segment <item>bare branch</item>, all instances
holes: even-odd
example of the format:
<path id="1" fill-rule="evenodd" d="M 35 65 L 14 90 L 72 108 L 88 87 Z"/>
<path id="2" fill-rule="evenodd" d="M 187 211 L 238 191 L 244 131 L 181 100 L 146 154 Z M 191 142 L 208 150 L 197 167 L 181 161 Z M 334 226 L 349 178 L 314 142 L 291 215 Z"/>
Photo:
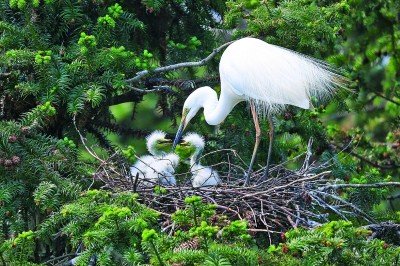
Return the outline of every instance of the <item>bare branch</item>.
<path id="1" fill-rule="evenodd" d="M 389 186 L 400 187 L 400 182 L 381 182 L 381 183 L 361 184 L 341 184 L 327 185 L 319 188 L 318 190 L 322 191 L 330 189 L 332 189 L 336 190 L 342 188 L 376 188 L 385 187 Z"/>
<path id="2" fill-rule="evenodd" d="M 160 67 L 153 70 L 144 70 L 137 73 L 135 77 L 126 80 L 126 82 L 131 83 L 137 82 L 138 81 L 144 77 L 150 74 L 155 74 L 174 70 L 184 68 L 191 67 L 195 67 L 202 66 L 206 64 L 213 58 L 222 50 L 224 49 L 234 41 L 230 42 L 226 43 L 215 49 L 214 49 L 212 53 L 210 54 L 205 58 L 199 61 L 191 62 L 184 62 L 166 66 Z"/>

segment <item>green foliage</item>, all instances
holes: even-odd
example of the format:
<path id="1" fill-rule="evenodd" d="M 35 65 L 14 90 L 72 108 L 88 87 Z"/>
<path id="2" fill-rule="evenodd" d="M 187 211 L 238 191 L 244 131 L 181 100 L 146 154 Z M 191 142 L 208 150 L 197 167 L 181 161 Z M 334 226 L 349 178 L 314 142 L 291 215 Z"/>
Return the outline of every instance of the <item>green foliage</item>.
<path id="1" fill-rule="evenodd" d="M 117 265 L 120 263 L 137 263 L 142 261 L 142 257 L 137 255 L 141 250 L 141 241 L 150 241 L 156 232 L 152 229 L 147 229 L 156 225 L 158 214 L 154 211 L 149 209 L 137 202 L 137 195 L 132 193 L 125 193 L 113 194 L 103 191 L 95 190 L 91 190 L 81 195 L 80 198 L 70 204 L 64 205 L 58 213 L 50 217 L 41 227 L 38 233 L 39 237 L 50 240 L 52 235 L 59 230 L 69 237 L 69 241 L 73 248 L 77 248 L 82 242 L 86 248 L 84 254 L 96 254 L 99 258 L 100 265 L 111 265 L 106 261 L 111 261 Z M 91 255 L 79 258 L 80 263 L 87 263 Z"/>
<path id="2" fill-rule="evenodd" d="M 31 260 L 33 256 L 35 247 L 35 234 L 31 231 L 27 231 L 19 233 L 17 237 L 6 241 L 0 245 L 0 253 L 5 260 L 9 261 L 13 261 L 13 263 L 18 264 L 18 263 L 23 264 L 27 261 Z"/>
<path id="3" fill-rule="evenodd" d="M 228 226 L 224 227 L 223 232 L 223 237 L 230 241 L 234 242 L 234 241 L 238 240 L 245 241 L 250 241 L 252 237 L 248 234 L 247 221 L 243 220 L 238 220 L 236 221 L 232 221 Z"/>
<path id="4" fill-rule="evenodd" d="M 93 181 L 93 174 L 100 165 L 82 156 L 81 138 L 76 131 L 77 127 L 89 143 L 96 142 L 109 153 L 123 142 L 122 153 L 131 164 L 142 150 L 144 136 L 152 129 L 167 128 L 170 132 L 186 96 L 191 90 L 173 86 L 167 90 L 155 90 L 157 94 L 143 97 L 146 89 L 154 89 L 151 79 L 130 83 L 129 79 L 142 70 L 152 70 L 158 66 L 204 58 L 225 38 L 251 36 L 321 59 L 341 68 L 350 81 L 351 92 L 341 91 L 329 102 L 312 100 L 315 108 L 311 110 L 300 110 L 290 107 L 274 119 L 276 137 L 273 149 L 273 164 L 293 159 L 305 152 L 309 138 L 313 137 L 313 161 L 330 165 L 335 182 L 357 184 L 392 181 L 398 181 L 400 160 L 399 137 L 400 110 L 399 79 L 400 68 L 398 0 L 364 1 L 355 0 L 327 1 L 298 0 L 288 1 L 263 1 L 243 0 L 219 1 L 146 0 L 134 2 L 97 1 L 3 0 L 0 5 L 0 262 L 7 265 L 33 265 L 79 250 L 78 265 L 86 265 L 95 254 L 99 265 L 165 264 L 208 265 L 392 265 L 398 259 L 399 249 L 376 239 L 367 241 L 369 232 L 344 221 L 333 221 L 313 230 L 297 229 L 286 233 L 286 242 L 263 248 L 249 234 L 246 221 L 230 221 L 216 212 L 216 206 L 204 203 L 197 195 L 185 199 L 186 206 L 171 215 L 176 228 L 172 236 L 161 231 L 158 222 L 159 214 L 139 203 L 136 193 L 114 193 L 86 188 L 99 188 L 102 184 Z M 216 140 L 207 141 L 207 149 L 233 148 L 247 163 L 254 141 L 254 127 L 244 104 L 239 104 L 221 126 Z M 338 191 L 339 196 L 357 205 L 378 220 L 390 218 L 399 221 L 398 202 L 388 208 L 384 204 L 395 188 L 375 189 L 345 189 Z M 202 68 L 168 72 L 150 76 L 178 82 L 188 79 L 200 80 L 218 75 L 217 58 Z M 263 133 L 256 166 L 265 164 L 268 135 Z M 192 126 L 197 131 L 209 137 L 211 131 L 200 116 Z M 123 103 L 132 103 L 133 109 L 124 110 L 125 117 L 117 115 L 109 109 Z M 193 153 L 193 147 L 178 147 L 177 152 L 185 159 Z M 225 160 L 218 153 L 204 159 L 205 164 Z M 170 192 L 162 187 L 154 187 L 154 193 L 162 195 Z M 290 160 L 288 168 L 298 169 L 299 163 Z M 170 144 L 163 143 L 159 148 L 169 150 Z M 220 33 L 223 27 L 228 30 L 226 36 Z M 267 123 L 262 120 L 261 129 L 267 128 Z M 132 136 L 140 138 L 140 142 L 133 140 Z"/>
<path id="5" fill-rule="evenodd" d="M 49 51 L 38 51 L 36 55 L 35 56 L 35 62 L 40 65 L 41 64 L 49 64 L 51 60 L 51 54 L 52 54 L 51 50 L 47 50 Z"/>
<path id="6" fill-rule="evenodd" d="M 180 225 L 194 225 L 196 228 L 200 223 L 202 221 L 207 221 L 211 216 L 215 214 L 215 206 L 211 204 L 203 204 L 200 196 L 195 195 L 190 197 L 185 198 L 186 208 L 182 210 L 179 210 L 174 213 L 172 217 L 173 221 Z"/>
<path id="7" fill-rule="evenodd" d="M 277 265 L 374 265 L 392 265 L 397 260 L 400 253 L 399 247 L 387 245 L 384 241 L 376 239 L 368 241 L 367 238 L 372 232 L 366 229 L 353 227 L 351 222 L 343 221 L 332 221 L 321 226 L 313 230 L 295 229 L 285 233 L 286 243 L 281 243 L 277 246 L 273 245 L 269 247 L 268 251 L 271 255 L 269 258 Z"/>
<path id="8" fill-rule="evenodd" d="M 80 197 L 80 193 L 89 186 L 98 187 L 98 183 L 92 183 L 92 176 L 98 166 L 92 161 L 88 162 L 82 152 L 81 142 L 75 128 L 79 128 L 86 138 L 112 150 L 106 135 L 111 132 L 120 131 L 120 126 L 115 123 L 115 118 L 109 110 L 110 106 L 128 102 L 140 103 L 144 94 L 137 91 L 126 81 L 139 70 L 152 69 L 168 60 L 176 60 L 169 55 L 167 44 L 169 40 L 190 40 L 191 58 L 202 55 L 216 43 L 204 27 L 213 24 L 212 10 L 223 11 L 220 0 L 208 6 L 198 2 L 188 6 L 179 1 L 142 2 L 134 3 L 129 2 L 29 0 L 2 0 L 0 4 L 0 215 L 0 243 L 7 241 L 22 232 L 48 226 L 48 232 L 44 228 L 39 235 L 42 240 L 46 232 L 57 234 L 59 228 L 67 232 L 62 237 L 54 239 L 48 234 L 45 242 L 38 242 L 33 255 L 27 250 L 29 261 L 41 262 L 57 255 L 66 239 L 75 248 L 81 242 L 89 243 L 92 250 L 98 248 L 110 238 L 110 226 L 126 226 L 135 231 L 139 240 L 141 231 L 149 224 L 149 219 L 139 216 L 132 218 L 136 210 L 124 204 L 103 206 L 101 210 L 88 210 L 69 203 Z M 104 253 L 99 259 L 105 262 L 117 248 L 109 246 L 103 249 Z M 138 251 L 134 246 L 121 251 L 128 258 L 136 258 Z M 134 123 L 132 130 L 135 136 L 144 136 L 139 124 Z M 82 219 L 74 219 L 69 216 L 71 211 L 82 213 Z M 7 256 L 6 261 L 18 265 L 20 259 Z M 88 261 L 91 255 L 86 251 L 79 260 Z M 132 160 L 136 154 L 132 149 L 125 155 Z M 80 203 L 90 205 L 85 195 Z M 163 17 L 151 15 L 151 8 Z M 54 215 L 61 209 L 65 215 Z M 115 211 L 123 217 L 110 215 Z M 187 15 L 181 17 L 182 9 Z M 206 43 L 200 50 L 200 43 Z M 173 119 L 173 111 L 168 117 Z M 89 230 L 88 224 L 94 227 Z M 65 223 L 63 228 L 59 223 Z"/>

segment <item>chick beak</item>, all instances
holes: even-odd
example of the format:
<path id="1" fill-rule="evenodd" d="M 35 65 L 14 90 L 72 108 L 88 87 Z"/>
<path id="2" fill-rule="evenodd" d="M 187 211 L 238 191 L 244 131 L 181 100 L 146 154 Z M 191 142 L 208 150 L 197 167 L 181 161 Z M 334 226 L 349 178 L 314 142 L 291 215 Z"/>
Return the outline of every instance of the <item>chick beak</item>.
<path id="1" fill-rule="evenodd" d="M 186 141 L 182 141 L 179 145 L 186 147 L 190 145 L 190 143 Z"/>
<path id="2" fill-rule="evenodd" d="M 172 143 L 172 140 L 170 139 L 163 139 L 158 142 L 161 144 L 168 144 Z"/>

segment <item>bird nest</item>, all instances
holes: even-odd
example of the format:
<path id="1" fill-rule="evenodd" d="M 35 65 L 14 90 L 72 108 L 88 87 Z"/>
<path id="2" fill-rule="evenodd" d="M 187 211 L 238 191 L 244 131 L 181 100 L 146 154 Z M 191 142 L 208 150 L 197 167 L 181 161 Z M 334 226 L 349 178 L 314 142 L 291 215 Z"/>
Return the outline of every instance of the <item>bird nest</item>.
<path id="1" fill-rule="evenodd" d="M 302 165 L 300 169 L 290 170 L 285 166 L 287 162 L 271 167 L 269 177 L 263 180 L 263 168 L 251 174 L 251 181 L 248 186 L 244 186 L 245 167 L 232 163 L 232 156 L 241 161 L 237 153 L 232 150 L 217 151 L 226 153 L 227 160 L 213 166 L 219 173 L 222 182 L 219 186 L 195 188 L 191 186 L 190 180 L 191 172 L 176 175 L 178 180 L 188 180 L 172 187 L 166 187 L 164 193 L 160 193 L 153 187 L 146 187 L 141 185 L 141 180 L 130 175 L 129 167 L 126 167 L 113 156 L 102 163 L 94 177 L 104 183 L 104 187 L 116 191 L 132 191 L 138 193 L 140 201 L 145 205 L 158 211 L 162 214 L 164 228 L 174 228 L 171 219 L 171 214 L 185 207 L 185 197 L 196 195 L 201 196 L 204 202 L 210 203 L 216 206 L 217 213 L 225 215 L 230 219 L 246 219 L 249 224 L 249 232 L 266 232 L 270 236 L 275 233 L 280 233 L 291 228 L 302 227 L 310 228 L 328 220 L 328 216 L 332 214 L 346 220 L 350 217 L 356 215 L 368 221 L 373 221 L 370 217 L 355 205 L 338 196 L 338 188 L 340 184 L 335 184 L 329 169 L 330 161 L 320 164 L 312 162 L 311 145 L 311 140 L 307 151 L 291 160 L 302 160 Z"/>

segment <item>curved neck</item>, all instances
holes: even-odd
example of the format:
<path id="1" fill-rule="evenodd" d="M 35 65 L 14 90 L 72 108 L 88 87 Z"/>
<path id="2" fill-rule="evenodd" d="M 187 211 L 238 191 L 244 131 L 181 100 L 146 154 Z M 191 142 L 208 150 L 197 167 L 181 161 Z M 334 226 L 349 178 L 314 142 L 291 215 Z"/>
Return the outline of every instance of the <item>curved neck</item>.
<path id="1" fill-rule="evenodd" d="M 162 158 L 166 156 L 167 154 L 168 153 L 157 148 L 156 147 L 155 145 L 149 147 L 149 153 L 156 158 Z"/>
<path id="2" fill-rule="evenodd" d="M 204 149 L 202 148 L 196 148 L 196 149 L 193 155 L 191 156 L 190 161 L 190 171 L 193 173 L 197 172 L 199 169 L 203 168 L 200 163 L 199 161 Z"/>
<path id="3" fill-rule="evenodd" d="M 202 106 L 204 109 L 204 114 L 206 122 L 210 125 L 218 125 L 224 121 L 224 120 L 239 101 L 236 97 L 231 97 L 226 93 L 221 93 L 220 99 L 218 100 L 216 92 L 213 90 L 204 97 L 204 101 Z"/>
<path id="4" fill-rule="evenodd" d="M 196 148 L 196 149 L 193 155 L 191 156 L 190 161 L 191 166 L 196 165 L 194 164 L 199 164 L 199 161 L 201 156 L 204 149 L 202 148 Z"/>

